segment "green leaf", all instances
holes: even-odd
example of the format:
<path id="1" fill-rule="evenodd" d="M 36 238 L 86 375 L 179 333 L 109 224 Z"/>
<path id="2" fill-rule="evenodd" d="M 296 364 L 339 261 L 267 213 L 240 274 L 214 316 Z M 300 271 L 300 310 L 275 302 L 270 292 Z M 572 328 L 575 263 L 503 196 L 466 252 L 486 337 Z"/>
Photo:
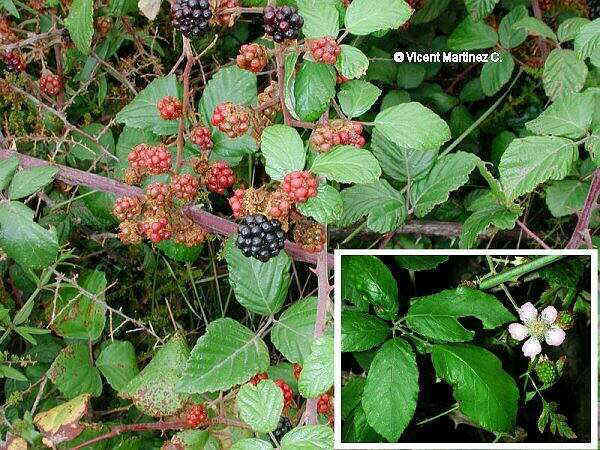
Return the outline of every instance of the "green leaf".
<path id="1" fill-rule="evenodd" d="M 547 58 L 545 63 L 542 77 L 545 91 L 548 96 L 554 100 L 559 97 L 569 95 L 580 91 L 583 87 L 588 71 L 587 67 L 574 51 L 556 48 L 552 50 Z"/>
<path id="2" fill-rule="evenodd" d="M 242 386 L 237 395 L 237 406 L 240 419 L 250 425 L 253 431 L 260 433 L 270 433 L 276 429 L 283 409 L 284 403 L 283 395 L 281 389 L 271 380 L 263 380 L 256 386 L 249 383 Z"/>
<path id="3" fill-rule="evenodd" d="M 399 65 L 398 70 L 397 77 L 397 81 L 398 87 L 406 89 L 410 89 L 418 87 L 423 81 L 425 77 L 426 72 L 423 64 L 411 63 L 404 63 Z"/>
<path id="4" fill-rule="evenodd" d="M 471 204 L 470 209 L 473 213 L 464 221 L 459 244 L 461 248 L 472 248 L 476 242 L 478 234 L 483 232 L 492 224 L 500 229 L 506 230 L 510 230 L 514 228 L 517 220 L 522 213 L 521 209 L 517 206 L 509 208 L 500 204 L 495 195 L 490 193 L 483 195 Z"/>
<path id="5" fill-rule="evenodd" d="M 231 450 L 271 450 L 273 449 L 272 445 L 268 442 L 255 438 L 249 438 L 238 441 L 232 445 Z"/>
<path id="6" fill-rule="evenodd" d="M 188 245 L 178 243 L 171 239 L 159 242 L 156 246 L 159 249 L 167 256 L 171 259 L 178 262 L 183 262 L 194 263 L 203 251 L 203 245 L 197 245 L 192 247 L 186 246 Z"/>
<path id="7" fill-rule="evenodd" d="M 426 178 L 417 181 L 413 187 L 411 193 L 411 200 L 414 207 L 415 213 L 418 217 L 423 217 L 429 213 L 436 205 L 443 203 L 449 198 L 450 193 L 468 182 L 469 175 L 477 165 L 479 158 L 473 154 L 464 152 L 458 152 L 440 156 Z"/>
<path id="8" fill-rule="evenodd" d="M 165 120 L 160 117 L 157 107 L 157 102 L 166 96 L 179 97 L 176 76 L 171 75 L 156 78 L 127 105 L 115 117 L 116 122 L 121 123 L 130 127 L 149 130 L 158 135 L 172 135 L 177 133 L 179 121 L 173 120 Z"/>
<path id="9" fill-rule="evenodd" d="M 328 65 L 305 60 L 297 73 L 294 89 L 295 101 L 295 110 L 301 120 L 308 121 L 314 121 L 320 118 L 323 113 L 328 109 L 330 101 L 335 95 L 335 88 L 336 80 L 333 72 Z"/>
<path id="10" fill-rule="evenodd" d="M 371 364 L 363 394 L 362 403 L 369 425 L 390 442 L 396 442 L 414 415 L 419 389 L 419 375 L 415 355 L 410 345 L 400 337 L 387 341 L 377 353 Z"/>
<path id="11" fill-rule="evenodd" d="M 480 319 L 485 329 L 493 329 L 516 319 L 495 297 L 481 291 L 465 287 L 460 287 L 456 289 L 445 290 L 435 294 L 414 299 L 406 315 L 406 324 L 414 331 L 424 336 L 437 341 L 457 342 L 470 341 L 475 333 L 464 328 L 458 318 L 471 316 Z"/>
<path id="12" fill-rule="evenodd" d="M 577 139 L 585 135 L 591 124 L 594 104 L 594 96 L 582 93 L 579 93 L 559 98 L 535 119 L 526 123 L 526 128 L 534 134 L 560 136 Z"/>
<path id="13" fill-rule="evenodd" d="M 576 37 L 574 43 L 574 50 L 583 58 L 589 57 L 592 64 L 598 67 L 600 66 L 600 21 L 597 17 L 595 20 L 583 26 L 582 27 Z"/>
<path id="14" fill-rule="evenodd" d="M 340 222 L 343 226 L 349 226 L 359 221 L 362 217 L 367 216 L 368 225 L 371 230 L 378 232 L 385 232 L 397 229 L 405 220 L 406 212 L 404 196 L 393 188 L 386 180 L 380 179 L 374 183 L 363 185 L 359 184 L 346 189 L 341 194 L 343 201 L 343 211 Z M 393 210 L 384 212 L 380 207 L 391 206 Z M 373 225 L 376 229 L 371 228 Z"/>
<path id="15" fill-rule="evenodd" d="M 381 111 L 375 118 L 375 129 L 392 142 L 403 148 L 419 150 L 436 150 L 451 137 L 450 130 L 446 122 L 431 110 L 416 102 L 411 102 L 398 105 Z"/>
<path id="16" fill-rule="evenodd" d="M 355 310 L 344 310 L 341 314 L 341 352 L 361 351 L 368 350 L 384 342 L 390 332 L 389 324 L 385 321 L 377 317 Z"/>
<path id="17" fill-rule="evenodd" d="M 177 387 L 178 392 L 198 393 L 211 392 L 228 389 L 234 385 L 244 383 L 257 373 L 266 371 L 269 365 L 269 354 L 266 346 L 260 337 L 244 326 L 230 318 L 221 318 L 210 323 L 204 335 L 199 338 L 190 355 L 183 378 Z"/>
<path id="18" fill-rule="evenodd" d="M 15 173 L 8 189 L 8 195 L 11 200 L 23 198 L 35 193 L 51 182 L 58 171 L 58 168 L 47 165 L 22 170 Z"/>
<path id="19" fill-rule="evenodd" d="M 291 115 L 298 120 L 299 118 L 296 112 L 295 86 L 296 69 L 296 65 L 299 58 L 299 53 L 294 50 L 290 50 L 284 57 L 285 97 L 285 103 Z"/>
<path id="20" fill-rule="evenodd" d="M 360 406 L 366 379 L 361 376 L 357 376 L 351 375 L 345 382 L 341 390 L 342 399 L 341 404 L 341 414 L 342 420 L 347 420 L 355 409 Z"/>
<path id="21" fill-rule="evenodd" d="M 236 245 L 233 238 L 227 241 L 226 256 L 229 272 L 229 279 L 238 301 L 246 308 L 255 313 L 263 315 L 269 315 L 277 313 L 285 301 L 291 278 L 290 274 L 291 260 L 286 252 L 281 252 L 275 257 L 264 263 L 252 258 L 245 257 Z"/>
<path id="22" fill-rule="evenodd" d="M 377 257 L 369 255 L 347 255 L 342 257 L 341 274 L 341 297 L 359 306 L 369 304 L 374 305 L 376 314 L 386 320 L 394 320 L 398 311 L 398 287 L 396 281 L 388 267 Z"/>
<path id="23" fill-rule="evenodd" d="M 11 258 L 24 268 L 35 270 L 46 268 L 55 260 L 58 254 L 59 247 L 56 235 L 32 221 L 34 212 L 21 203 L 17 202 L 0 203 L 0 248 Z"/>
<path id="24" fill-rule="evenodd" d="M 343 183 L 358 183 L 365 184 L 374 182 L 381 176 L 381 169 L 376 159 L 369 151 L 346 145 L 347 146 L 339 146 L 328 152 L 319 154 L 314 158 L 310 171 L 318 175 L 322 175 L 329 179 Z"/>
<path id="25" fill-rule="evenodd" d="M 498 41 L 498 35 L 492 27 L 483 22 L 474 21 L 471 17 L 467 17 L 460 23 L 448 38 L 447 46 L 451 50 L 469 50 L 486 49 L 495 46 Z"/>
<path id="26" fill-rule="evenodd" d="M 237 138 L 231 138 L 216 129 L 213 129 L 213 147 L 209 156 L 209 162 L 224 160 L 234 166 L 239 164 L 243 157 L 249 154 L 254 154 L 257 150 L 257 144 L 253 137 L 248 134 L 246 134 Z"/>
<path id="27" fill-rule="evenodd" d="M 311 353 L 306 357 L 300 377 L 298 381 L 298 389 L 302 396 L 306 398 L 314 398 L 328 391 L 334 383 L 334 342 L 332 337 L 326 335 L 314 340 L 311 347 Z"/>
<path id="28" fill-rule="evenodd" d="M 10 182 L 16 170 L 19 165 L 19 159 L 15 156 L 10 157 L 10 158 L 0 161 L 0 191 L 4 190 Z"/>
<path id="29" fill-rule="evenodd" d="M 476 21 L 482 20 L 490 14 L 499 0 L 465 0 L 465 5 L 468 12 L 473 20 Z"/>
<path id="30" fill-rule="evenodd" d="M 394 258 L 397 264 L 404 268 L 414 271 L 426 271 L 436 269 L 441 264 L 448 261 L 449 256 L 441 255 L 395 255 Z"/>
<path id="31" fill-rule="evenodd" d="M 561 217 L 575 214 L 582 209 L 590 187 L 590 183 L 577 180 L 563 180 L 553 182 L 546 187 L 545 192 L 546 203 L 551 213 L 554 217 Z"/>
<path id="32" fill-rule="evenodd" d="M 108 343 L 101 352 L 96 361 L 96 365 L 113 389 L 117 391 L 123 390 L 132 379 L 138 375 L 139 371 L 137 365 L 135 351 L 133 345 L 128 341 L 120 341 L 116 340 Z"/>
<path id="33" fill-rule="evenodd" d="M 402 147 L 393 142 L 376 129 L 373 129 L 371 144 L 371 150 L 380 163 L 384 173 L 394 179 L 399 181 L 412 183 L 415 179 L 422 178 L 433 165 L 438 154 L 438 149 L 436 148 L 430 150 L 414 149 Z"/>
<path id="34" fill-rule="evenodd" d="M 531 192 L 540 184 L 549 180 L 556 180 L 564 178 L 568 173 L 573 163 L 578 157 L 577 147 L 568 139 L 550 136 L 532 136 L 513 140 L 502 156 L 499 166 L 500 181 L 509 199 L 514 199 L 524 194 Z"/>
<path id="35" fill-rule="evenodd" d="M 299 134 L 295 129 L 286 125 L 273 125 L 265 128 L 261 136 L 261 151 L 266 160 L 265 169 L 267 173 L 272 179 L 281 181 L 288 173 L 304 169 L 306 157 L 304 146 Z"/>
<path id="36" fill-rule="evenodd" d="M 283 355 L 290 362 L 303 364 L 308 355 L 311 353 L 311 348 L 314 338 L 314 332 L 317 309 L 317 297 L 308 297 L 294 303 L 286 310 L 281 315 L 275 322 L 270 334 L 272 343 Z"/>
<path id="37" fill-rule="evenodd" d="M 334 222 L 339 219 L 342 211 L 342 198 L 339 192 L 334 188 L 325 183 L 321 183 L 318 187 L 317 196 L 309 198 L 306 202 L 295 205 L 301 214 L 314 218 L 318 223 L 327 224 Z"/>
<path id="38" fill-rule="evenodd" d="M 94 33 L 93 18 L 93 0 L 74 0 L 69 9 L 69 13 L 65 21 L 65 25 L 69 32 L 71 38 L 80 52 L 87 55 L 90 51 L 92 39 Z"/>
<path id="39" fill-rule="evenodd" d="M 502 19 L 499 26 L 498 33 L 500 44 L 505 48 L 509 49 L 517 47 L 523 43 L 527 37 L 527 31 L 524 29 L 518 29 L 513 26 L 520 20 L 528 16 L 527 8 L 523 5 L 519 5 L 514 8 L 505 16 Z"/>
<path id="40" fill-rule="evenodd" d="M 513 29 L 523 29 L 527 31 L 529 35 L 538 36 L 558 42 L 558 38 L 551 28 L 542 21 L 534 17 L 528 17 L 530 16 L 522 18 L 513 25 Z"/>
<path id="41" fill-rule="evenodd" d="M 72 137 L 77 144 L 72 145 L 70 155 L 71 155 L 81 160 L 94 161 L 99 159 L 107 161 L 108 157 L 106 153 L 114 154 L 115 150 L 115 144 L 113 135 L 110 129 L 105 129 L 105 126 L 99 123 L 93 123 L 83 127 L 81 129 L 90 135 L 99 139 L 99 142 L 95 142 L 76 131 L 73 132 Z M 100 132 L 104 130 L 104 132 L 100 137 Z"/>
<path id="42" fill-rule="evenodd" d="M 381 103 L 381 110 L 387 109 L 387 108 L 401 104 L 410 102 L 410 96 L 408 92 L 403 90 L 389 90 L 385 95 Z"/>
<path id="43" fill-rule="evenodd" d="M 67 286 L 60 290 L 55 302 L 51 302 L 48 306 L 46 313 L 49 318 L 54 319 L 51 323 L 52 330 L 60 336 L 71 339 L 79 339 L 95 341 L 100 337 L 104 329 L 106 317 L 106 308 L 103 303 L 105 299 L 105 293 L 107 282 L 105 273 L 97 269 L 83 276 L 79 281 L 80 288 L 87 293 L 82 293 L 77 287 Z"/>
<path id="44" fill-rule="evenodd" d="M 337 93 L 341 108 L 345 115 L 350 118 L 358 117 L 368 111 L 375 103 L 381 94 L 381 90 L 371 83 L 361 80 L 352 80 L 343 84 L 341 90 Z"/>
<path id="45" fill-rule="evenodd" d="M 87 343 L 74 343 L 64 348 L 58 355 L 50 367 L 48 373 L 49 378 L 66 398 L 70 400 L 82 394 L 88 393 L 96 397 L 100 395 L 102 391 L 102 383 L 100 374 L 96 368 L 92 365 L 90 352 Z"/>
<path id="46" fill-rule="evenodd" d="M 372 48 L 368 53 L 370 60 L 366 78 L 367 81 L 380 81 L 389 85 L 396 85 L 397 71 L 398 64 L 393 59 L 393 55 L 389 52 L 376 48 Z"/>
<path id="47" fill-rule="evenodd" d="M 4 365 L 0 365 L 0 377 L 4 377 L 6 378 L 24 382 L 28 382 L 27 377 L 21 373 L 21 372 L 14 368 L 10 366 Z"/>
<path id="48" fill-rule="evenodd" d="M 340 47 L 341 51 L 336 61 L 335 66 L 340 74 L 349 79 L 354 79 L 363 77 L 367 72 L 369 65 L 369 60 L 363 52 L 357 48 L 343 43 Z"/>
<path id="49" fill-rule="evenodd" d="M 205 446 L 210 435 L 207 430 L 193 429 L 187 429 L 179 432 L 172 436 L 171 441 L 175 448 L 180 448 L 184 450 L 200 450 L 206 448 Z M 165 444 L 167 448 L 169 447 Z"/>
<path id="50" fill-rule="evenodd" d="M 305 426 L 297 427 L 288 432 L 281 440 L 281 450 L 333 450 L 333 432 L 332 428 L 326 425 L 307 425 Z"/>
<path id="51" fill-rule="evenodd" d="M 499 52 L 501 60 L 498 62 L 489 61 L 484 64 L 481 71 L 481 85 L 484 93 L 488 96 L 493 96 L 509 81 L 513 72 L 515 65 L 513 58 L 509 52 L 504 49 Z"/>
<path id="52" fill-rule="evenodd" d="M 182 335 L 176 334 L 168 343 L 161 347 L 144 369 L 127 384 L 123 390 L 118 393 L 120 397 L 131 400 L 137 408 L 145 414 L 155 417 L 163 417 L 170 416 L 178 412 L 188 401 L 188 395 L 176 391 L 176 387 L 182 378 L 189 354 L 189 350 Z"/>
<path id="53" fill-rule="evenodd" d="M 14 0 L 0 0 L 0 6 L 1 6 L 8 12 L 12 15 L 17 18 L 21 18 L 18 11 L 13 1 Z"/>
<path id="54" fill-rule="evenodd" d="M 366 35 L 378 31 L 398 28 L 408 21 L 412 13 L 412 9 L 404 0 L 381 0 L 377 3 L 370 0 L 356 0 L 351 3 L 346 12 L 345 22 L 348 32 L 355 35 Z"/>
<path id="55" fill-rule="evenodd" d="M 336 37 L 339 32 L 339 14 L 337 9 L 333 3 L 320 0 L 297 0 L 297 7 L 304 20 L 304 24 L 302 28 L 302 32 L 306 38 L 318 38 L 326 36 L 331 36 Z"/>
<path id="56" fill-rule="evenodd" d="M 249 71 L 241 69 L 234 65 L 222 68 L 209 80 L 203 92 L 198 108 L 204 119 L 205 123 L 210 124 L 210 120 L 217 105 L 226 102 L 230 102 L 239 105 L 249 106 L 257 104 L 257 78 L 255 74 Z M 215 133 L 222 133 L 213 127 L 213 139 Z"/>
<path id="57" fill-rule="evenodd" d="M 499 433 L 509 433 L 513 431 L 515 424 L 518 405 L 519 392 L 515 382 L 502 368 L 501 361 L 492 353 L 482 348 L 466 344 L 453 345 L 437 345 L 433 347 L 432 357 L 436 375 L 451 384 L 453 388 L 454 397 L 459 403 L 461 412 L 478 425 L 487 430 Z"/>
<path id="58" fill-rule="evenodd" d="M 425 3 L 422 7 L 415 11 L 411 19 L 411 23 L 416 25 L 417 24 L 428 23 L 439 17 L 442 12 L 449 6 L 450 0 L 433 0 Z"/>
<path id="59" fill-rule="evenodd" d="M 582 17 L 572 17 L 561 22 L 558 28 L 557 33 L 558 38 L 561 43 L 569 41 L 575 39 L 578 35 L 582 28 L 586 25 L 590 23 L 589 19 Z"/>

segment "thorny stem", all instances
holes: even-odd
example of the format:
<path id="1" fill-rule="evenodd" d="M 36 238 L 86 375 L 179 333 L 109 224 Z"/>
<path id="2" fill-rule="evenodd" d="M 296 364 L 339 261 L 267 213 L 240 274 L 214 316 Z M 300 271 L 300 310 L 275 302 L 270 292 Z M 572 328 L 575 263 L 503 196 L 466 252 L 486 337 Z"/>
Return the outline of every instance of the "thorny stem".
<path id="1" fill-rule="evenodd" d="M 519 265 L 503 271 L 498 274 L 483 279 L 479 284 L 479 288 L 483 290 L 489 289 L 533 271 L 546 266 L 564 257 L 566 255 L 546 255 L 532 260 L 524 264 Z M 493 271 L 493 266 L 490 267 Z"/>
<path id="2" fill-rule="evenodd" d="M 566 247 L 568 249 L 575 249 L 580 246 L 585 237 L 586 231 L 588 231 L 591 214 L 597 206 L 597 201 L 600 194 L 600 169 L 596 169 L 593 174 L 592 180 L 588 194 L 585 201 L 583 209 L 578 218 L 578 222 L 572 236 L 569 241 Z"/>
<path id="3" fill-rule="evenodd" d="M 142 195 L 143 191 L 138 187 L 130 186 L 115 180 L 95 174 L 60 165 L 53 165 L 59 169 L 55 178 L 72 185 L 83 185 L 101 191 L 114 194 L 118 196 L 135 196 Z M 238 225 L 230 221 L 207 212 L 193 205 L 184 207 L 183 212 L 198 224 L 213 233 L 226 236 L 236 233 Z M 0 161 L 13 156 L 19 158 L 22 167 L 26 168 L 31 167 L 52 165 L 47 161 L 21 154 L 8 149 L 0 149 Z M 287 253 L 296 260 L 313 264 L 317 263 L 317 255 L 306 251 L 297 244 L 288 240 L 285 245 Z M 327 258 L 328 267 L 333 269 L 333 255 L 328 253 Z"/>
<path id="4" fill-rule="evenodd" d="M 528 228 L 525 224 L 518 220 L 516 222 L 518 225 L 523 231 L 526 234 L 540 244 L 540 246 L 544 248 L 545 249 L 550 249 L 550 247 L 536 234 Z"/>
<path id="5" fill-rule="evenodd" d="M 439 414 L 435 416 L 416 423 L 416 426 L 420 426 L 438 419 L 455 411 L 461 406 L 457 403 L 450 409 Z"/>
<path id="6" fill-rule="evenodd" d="M 180 119 L 178 132 L 177 143 L 176 166 L 176 170 L 180 169 L 183 161 L 185 124 L 189 102 L 190 92 L 190 72 L 195 60 L 191 48 L 189 39 L 183 36 L 183 46 L 186 57 L 186 63 L 183 75 L 183 84 L 184 90 L 183 94 L 182 115 Z"/>

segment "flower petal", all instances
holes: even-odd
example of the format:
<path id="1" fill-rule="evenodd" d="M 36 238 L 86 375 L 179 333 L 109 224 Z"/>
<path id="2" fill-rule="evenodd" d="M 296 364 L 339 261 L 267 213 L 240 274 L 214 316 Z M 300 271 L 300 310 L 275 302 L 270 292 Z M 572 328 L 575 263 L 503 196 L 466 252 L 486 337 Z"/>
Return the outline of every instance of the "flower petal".
<path id="1" fill-rule="evenodd" d="M 550 324 L 554 323 L 558 315 L 558 312 L 556 308 L 552 306 L 545 307 L 542 311 L 540 316 L 543 321 L 549 324 Z"/>
<path id="2" fill-rule="evenodd" d="M 552 327 L 547 331 L 545 335 L 545 339 L 547 344 L 553 346 L 558 346 L 562 344 L 566 336 L 565 331 L 558 327 Z"/>
<path id="3" fill-rule="evenodd" d="M 509 325 L 508 330 L 514 340 L 520 341 L 526 338 L 530 334 L 528 328 L 523 325 L 520 323 L 513 323 Z"/>
<path id="4" fill-rule="evenodd" d="M 541 345 L 538 339 L 534 337 L 530 337 L 524 344 L 522 348 L 523 354 L 527 357 L 532 359 L 541 352 Z"/>
<path id="5" fill-rule="evenodd" d="M 529 301 L 520 307 L 519 311 L 519 315 L 522 322 L 528 323 L 536 319 L 538 315 L 538 312 L 534 305 Z"/>

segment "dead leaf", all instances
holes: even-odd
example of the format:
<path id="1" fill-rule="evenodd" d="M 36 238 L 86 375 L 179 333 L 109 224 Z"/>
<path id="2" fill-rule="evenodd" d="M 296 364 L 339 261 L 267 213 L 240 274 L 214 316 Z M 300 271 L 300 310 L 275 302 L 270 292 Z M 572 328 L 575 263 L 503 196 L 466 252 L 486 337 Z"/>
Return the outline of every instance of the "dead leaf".
<path id="1" fill-rule="evenodd" d="M 139 9 L 145 17 L 147 17 L 151 22 L 155 19 L 159 12 L 162 0 L 139 0 L 138 5 Z"/>
<path id="2" fill-rule="evenodd" d="M 85 393 L 69 401 L 47 411 L 37 414 L 34 419 L 34 423 L 43 435 L 43 443 L 49 447 L 53 447 L 62 442 L 71 440 L 78 436 L 84 429 L 84 425 L 80 423 L 80 419 L 88 412 L 89 400 L 92 395 Z"/>

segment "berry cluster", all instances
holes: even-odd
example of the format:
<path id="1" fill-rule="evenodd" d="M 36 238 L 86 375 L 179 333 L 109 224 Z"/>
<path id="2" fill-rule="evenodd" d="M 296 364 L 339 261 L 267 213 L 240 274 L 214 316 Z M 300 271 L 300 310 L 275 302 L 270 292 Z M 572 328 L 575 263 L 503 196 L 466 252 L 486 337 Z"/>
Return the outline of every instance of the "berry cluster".
<path id="1" fill-rule="evenodd" d="M 244 200 L 246 189 L 238 189 L 234 191 L 234 195 L 228 199 L 228 201 L 233 212 L 233 216 L 238 219 L 246 215 L 246 211 L 244 205 Z"/>
<path id="2" fill-rule="evenodd" d="M 255 386 L 258 385 L 258 384 L 260 381 L 268 379 L 268 374 L 265 372 L 261 373 L 258 373 L 251 378 L 249 382 Z"/>
<path id="3" fill-rule="evenodd" d="M 362 134 L 363 128 L 360 123 L 338 119 L 332 121 L 327 125 L 318 126 L 314 131 L 309 140 L 310 145 L 316 150 L 320 152 L 327 152 L 336 146 L 343 145 L 352 145 L 358 148 L 364 147 L 366 141 Z"/>
<path id="4" fill-rule="evenodd" d="M 280 220 L 284 220 L 288 215 L 293 205 L 294 201 L 289 194 L 280 188 L 274 191 L 269 197 L 267 201 L 266 208 L 268 212 L 268 216 Z"/>
<path id="5" fill-rule="evenodd" d="M 154 243 L 158 243 L 164 240 L 169 240 L 172 236 L 172 229 L 167 217 L 158 215 L 157 217 L 152 217 L 143 222 L 139 222 L 139 230 L 140 234 L 145 235 L 147 239 Z"/>
<path id="6" fill-rule="evenodd" d="M 239 228 L 236 245 L 246 257 L 252 257 L 262 262 L 266 262 L 271 258 L 277 256 L 284 247 L 285 239 L 283 231 L 279 222 L 275 220 L 269 220 L 263 215 L 258 214 L 245 217 Z"/>
<path id="7" fill-rule="evenodd" d="M 261 114 L 267 117 L 271 122 L 274 121 L 276 116 L 278 112 L 281 112 L 281 104 L 279 101 L 278 86 L 275 81 L 271 81 L 268 87 L 262 92 L 258 94 L 258 103 L 260 110 Z"/>
<path id="8" fill-rule="evenodd" d="M 51 73 L 46 73 L 40 77 L 39 82 L 39 87 L 41 91 L 47 95 L 52 96 L 58 95 L 62 88 L 62 81 L 59 75 L 55 75 Z"/>
<path id="9" fill-rule="evenodd" d="M 219 161 L 210 165 L 205 180 L 205 184 L 210 191 L 223 195 L 227 189 L 229 189 L 235 182 L 236 178 L 234 173 L 226 161 Z"/>
<path id="10" fill-rule="evenodd" d="M 166 96 L 159 100 L 157 104 L 157 108 L 159 112 L 161 118 L 165 120 L 170 120 L 179 119 L 182 115 L 182 104 L 180 100 L 174 97 L 170 96 Z"/>
<path id="11" fill-rule="evenodd" d="M 186 37 L 197 36 L 205 34 L 209 28 L 209 22 L 212 16 L 209 0 L 176 0 L 172 5 L 172 14 L 174 26 Z"/>
<path id="12" fill-rule="evenodd" d="M 320 224 L 311 220 L 306 219 L 299 222 L 294 229 L 294 241 L 302 247 L 306 252 L 315 253 L 322 251 L 327 241 L 327 234 L 325 228 Z"/>
<path id="13" fill-rule="evenodd" d="M 317 180 L 310 172 L 304 171 L 298 171 L 296 172 L 292 172 L 285 176 L 282 186 L 283 191 L 287 193 L 294 202 L 299 203 L 304 203 L 309 198 L 316 196 L 318 184 Z"/>
<path id="14" fill-rule="evenodd" d="M 185 420 L 187 428 L 196 428 L 201 425 L 205 423 L 207 419 L 207 415 L 206 410 L 203 404 L 197 405 L 191 405 L 187 410 L 185 416 Z"/>
<path id="15" fill-rule="evenodd" d="M 287 40 L 292 40 L 297 39 L 304 22 L 303 18 L 299 15 L 296 8 L 288 6 L 277 7 L 267 6 L 264 11 L 263 17 L 266 34 L 272 37 L 275 42 L 280 44 Z"/>
<path id="16" fill-rule="evenodd" d="M 235 24 L 236 15 L 230 12 L 222 12 L 225 10 L 240 7 L 242 3 L 238 0 L 218 0 L 216 7 L 215 22 L 220 25 L 226 27 L 231 27 Z"/>
<path id="17" fill-rule="evenodd" d="M 292 425 L 290 419 L 285 416 L 281 416 L 276 429 L 272 433 L 277 442 L 280 442 L 285 435 L 292 429 Z"/>
<path id="18" fill-rule="evenodd" d="M 171 170 L 171 153 L 165 145 L 151 146 L 144 144 L 140 144 L 134 147 L 128 156 L 128 160 L 131 168 L 136 171 L 139 175 L 157 175 L 166 173 Z"/>
<path id="19" fill-rule="evenodd" d="M 242 136 L 248 130 L 250 117 L 246 108 L 242 106 L 234 104 L 230 102 L 226 102 L 218 105 L 214 111 L 211 119 L 211 123 L 228 136 L 233 139 Z"/>
<path id="20" fill-rule="evenodd" d="M 172 176 L 171 183 L 171 189 L 175 197 L 183 201 L 194 201 L 198 193 L 199 182 L 198 179 L 190 174 L 176 174 Z"/>
<path id="21" fill-rule="evenodd" d="M 201 125 L 200 125 L 193 128 L 191 132 L 190 137 L 191 142 L 198 146 L 201 150 L 205 153 L 209 152 L 213 146 L 212 135 L 210 129 Z"/>
<path id="22" fill-rule="evenodd" d="M 535 371 L 537 376 L 542 383 L 547 384 L 551 384 L 556 380 L 557 376 L 556 370 L 553 362 L 546 356 L 542 356 L 538 362 L 535 367 Z"/>
<path id="23" fill-rule="evenodd" d="M 115 216 L 122 221 L 132 220 L 141 215 L 142 211 L 142 207 L 145 199 L 140 197 L 124 197 L 116 199 L 113 211 Z"/>
<path id="24" fill-rule="evenodd" d="M 290 386 L 282 379 L 277 379 L 274 383 L 281 389 L 284 399 L 284 408 L 288 407 L 292 404 L 293 400 L 293 392 Z"/>
<path id="25" fill-rule="evenodd" d="M 338 44 L 335 39 L 329 36 L 314 40 L 309 40 L 307 43 L 313 58 L 318 62 L 332 65 L 336 63 L 338 57 L 341 51 L 341 47 Z"/>
<path id="26" fill-rule="evenodd" d="M 254 73 L 258 73 L 263 70 L 267 63 L 267 55 L 265 47 L 258 44 L 253 43 L 251 44 L 246 44 L 242 45 L 236 60 L 238 67 L 248 70 Z"/>
<path id="27" fill-rule="evenodd" d="M 332 403 L 330 395 L 326 394 L 323 394 L 318 398 L 317 403 L 317 409 L 318 413 L 323 414 L 329 414 L 332 410 Z"/>
<path id="28" fill-rule="evenodd" d="M 280 187 L 273 191 L 264 186 L 257 189 L 252 188 L 236 190 L 233 196 L 229 198 L 229 203 L 233 212 L 233 216 L 239 219 L 251 214 L 261 214 L 265 216 L 269 219 L 276 219 L 280 224 L 284 231 L 289 230 L 289 222 L 293 208 L 294 200 Z"/>
<path id="29" fill-rule="evenodd" d="M 303 369 L 301 365 L 297 363 L 294 363 L 293 366 L 293 374 L 295 379 L 298 380 L 299 380 L 302 370 Z"/>
<path id="30" fill-rule="evenodd" d="M 2 58 L 8 70 L 16 73 L 20 72 L 24 72 L 26 68 L 26 63 L 24 58 L 20 52 L 13 50 L 4 54 Z"/>

